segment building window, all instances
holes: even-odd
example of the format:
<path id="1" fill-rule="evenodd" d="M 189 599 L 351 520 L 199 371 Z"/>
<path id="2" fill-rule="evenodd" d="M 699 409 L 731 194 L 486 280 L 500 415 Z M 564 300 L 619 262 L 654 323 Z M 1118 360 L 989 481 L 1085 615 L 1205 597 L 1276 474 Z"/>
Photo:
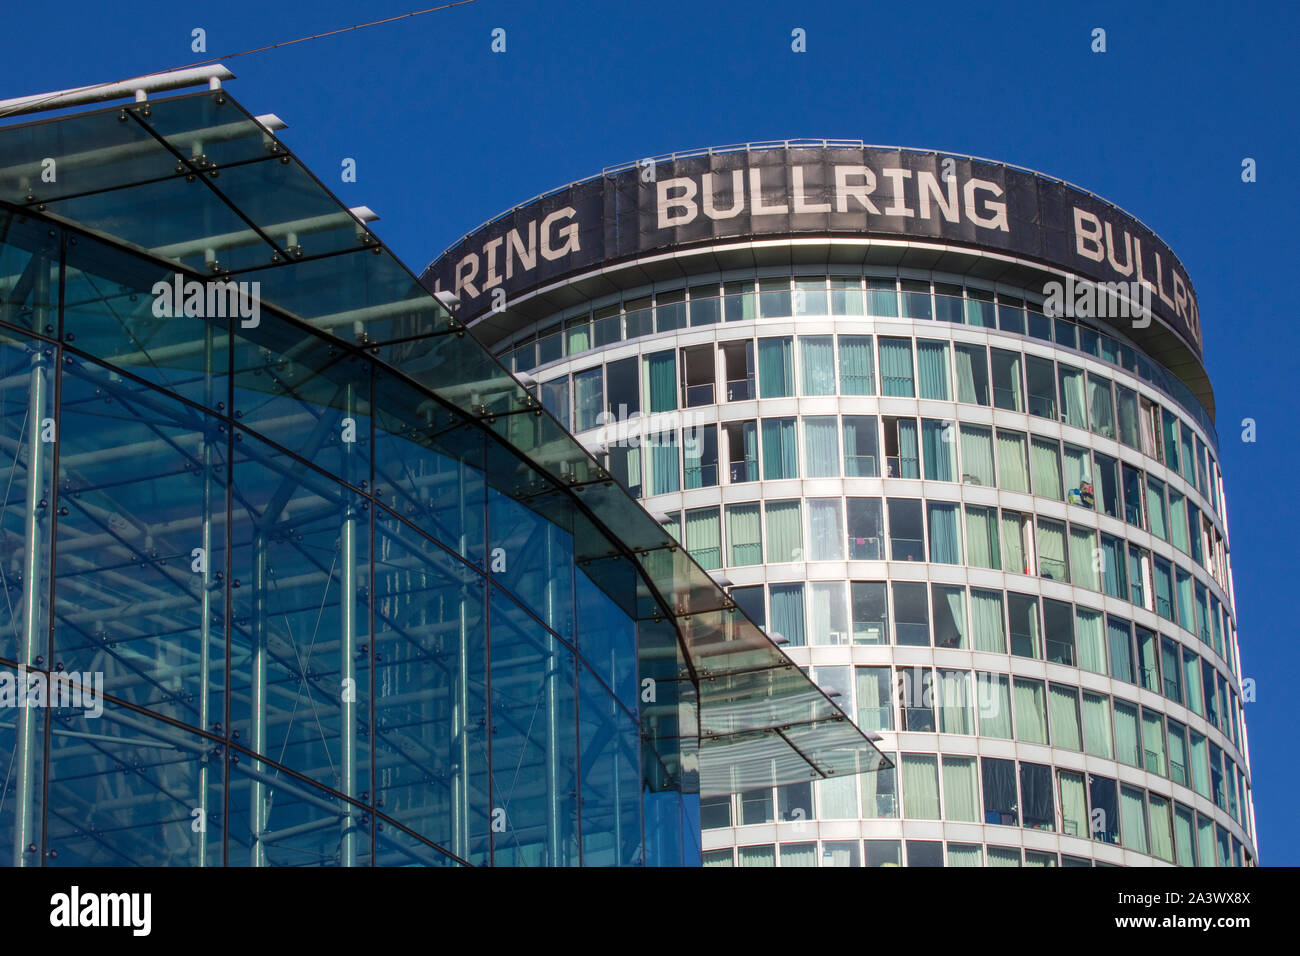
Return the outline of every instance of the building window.
<path id="1" fill-rule="evenodd" d="M 903 753 L 901 757 L 903 781 L 904 813 L 906 818 L 936 820 L 941 819 L 937 757 L 933 754 Z"/>
<path id="2" fill-rule="evenodd" d="M 654 413 L 672 411 L 677 408 L 677 400 L 675 362 L 675 353 L 670 350 L 645 356 L 645 405 L 649 412 Z"/>
<path id="3" fill-rule="evenodd" d="M 834 395 L 836 391 L 836 379 L 833 337 L 829 335 L 823 336 L 799 336 L 801 384 L 801 394 L 805 396 L 817 396 Z"/>
<path id="4" fill-rule="evenodd" d="M 727 537 L 729 550 L 730 566 L 735 567 L 762 564 L 762 556 L 760 506 L 756 502 L 726 506 L 727 524 Z"/>
<path id="5" fill-rule="evenodd" d="M 752 340 L 747 340 L 720 343 L 719 348 L 723 354 L 724 372 L 726 379 L 726 402 L 748 401 L 756 397 L 754 386 L 754 344 Z"/>
<path id="6" fill-rule="evenodd" d="M 839 424 L 835 416 L 818 416 L 801 418 L 804 435 L 804 455 L 806 478 L 840 477 L 840 456 L 838 444 Z"/>
<path id="7" fill-rule="evenodd" d="M 1045 690 L 1042 681 L 1016 677 L 1014 681 L 1015 723 L 1017 739 L 1029 743 L 1048 744 Z"/>
<path id="8" fill-rule="evenodd" d="M 934 637 L 934 646 L 957 649 L 967 649 L 966 630 L 966 595 L 965 588 L 960 586 L 933 584 L 932 589 L 932 610 Z"/>
<path id="9" fill-rule="evenodd" d="M 802 584 L 773 584 L 769 586 L 770 592 L 770 616 L 769 635 L 774 638 L 783 637 L 791 646 L 798 647 L 805 646 L 804 611 L 804 593 Z"/>
<path id="10" fill-rule="evenodd" d="M 752 420 L 728 422 L 722 424 L 728 452 L 728 467 L 729 483 L 734 484 L 754 481 L 758 480 L 758 442 L 757 423 Z"/>
<path id="11" fill-rule="evenodd" d="M 840 335 L 838 339 L 840 372 L 840 393 L 845 396 L 874 394 L 873 373 L 874 366 L 872 337 Z"/>
<path id="12" fill-rule="evenodd" d="M 1012 724 L 1009 679 L 1006 675 L 976 672 L 976 688 L 980 735 L 1004 739 L 1012 739 Z"/>
<path id="13" fill-rule="evenodd" d="M 922 441 L 925 479 L 935 481 L 955 481 L 955 430 L 952 422 L 928 419 L 922 419 Z"/>
<path id="14" fill-rule="evenodd" d="M 901 718 L 900 730 L 907 732 L 920 732 L 931 733 L 935 732 L 933 704 L 933 672 L 927 667 L 904 667 L 897 670 L 901 706 L 900 714 Z"/>
<path id="15" fill-rule="evenodd" d="M 989 378 L 986 346 L 956 343 L 954 347 L 956 363 L 957 402 L 989 406 Z"/>
<path id="16" fill-rule="evenodd" d="M 689 509 L 686 513 L 686 545 L 691 555 L 704 570 L 714 570 L 722 566 L 721 555 L 720 523 L 718 508 Z"/>
<path id="17" fill-rule="evenodd" d="M 950 401 L 948 345 L 944 342 L 925 340 L 917 340 L 917 364 L 919 397 L 923 399 Z"/>
<path id="18" fill-rule="evenodd" d="M 922 513 L 922 505 L 920 499 L 901 499 L 889 498 L 888 502 L 890 549 L 890 560 L 925 562 L 925 546 Z"/>
<path id="19" fill-rule="evenodd" d="M 927 587 L 925 583 L 894 581 L 892 585 L 896 640 L 899 645 L 910 646 L 930 646 Z"/>
<path id="20" fill-rule="evenodd" d="M 970 566 L 997 570 L 1001 569 L 999 538 L 998 531 L 997 512 L 995 508 L 966 504 L 965 508 L 966 518 L 967 562 Z"/>
<path id="21" fill-rule="evenodd" d="M 1058 420 L 1056 393 L 1056 375 L 1054 363 L 1050 360 L 1030 355 L 1026 355 L 1026 370 L 1029 414 L 1054 421 Z"/>
<path id="22" fill-rule="evenodd" d="M 682 430 L 685 468 L 685 488 L 690 489 L 716 486 L 718 482 L 718 466 L 717 425 L 702 425 Z"/>
<path id="23" fill-rule="evenodd" d="M 1064 499 L 1061 468 L 1060 448 L 1057 440 L 1033 437 L 1031 442 L 1030 455 L 1033 491 L 1036 495 L 1060 501 Z"/>
<path id="24" fill-rule="evenodd" d="M 982 757 L 981 761 L 984 793 L 984 823 L 994 825 L 1019 826 L 1018 798 L 1016 780 L 1016 761 Z"/>
<path id="25" fill-rule="evenodd" d="M 897 397 L 915 397 L 912 363 L 911 339 L 881 337 L 879 341 L 882 395 Z"/>
<path id="26" fill-rule="evenodd" d="M 763 466 L 763 479 L 768 481 L 797 478 L 799 476 L 797 451 L 796 420 L 792 418 L 762 419 L 761 423 Z"/>
<path id="27" fill-rule="evenodd" d="M 809 560 L 818 561 L 844 561 L 844 547 L 845 539 L 840 498 L 812 498 L 807 499 L 809 531 Z"/>
<path id="28" fill-rule="evenodd" d="M 917 427 L 916 419 L 887 417 L 883 418 L 884 430 L 884 446 L 886 465 L 886 477 L 893 478 L 915 479 L 920 478 Z"/>
<path id="29" fill-rule="evenodd" d="M 691 327 L 716 324 L 721 320 L 721 301 L 719 297 L 717 284 L 713 285 L 698 286 L 690 288 L 689 319 Z"/>
<path id="30" fill-rule="evenodd" d="M 997 429 L 998 473 L 999 487 L 1005 490 L 1029 494 L 1029 479 L 1027 455 L 1026 437 L 1024 433 Z"/>
<path id="31" fill-rule="evenodd" d="M 878 498 L 847 498 L 848 560 L 883 560 L 882 538 L 881 502 Z"/>
<path id="32" fill-rule="evenodd" d="M 783 563 L 801 561 L 803 556 L 801 525 L 801 504 L 798 499 L 778 501 L 769 501 L 765 503 L 766 515 L 767 563 Z"/>
<path id="33" fill-rule="evenodd" d="M 875 416 L 847 416 L 842 417 L 842 426 L 844 446 L 845 477 L 879 477 L 877 424 Z"/>
<path id="34" fill-rule="evenodd" d="M 1051 766 L 1020 762 L 1020 779 L 1022 818 L 1024 828 L 1055 831 L 1055 805 Z"/>
<path id="35" fill-rule="evenodd" d="M 857 716 L 860 729 L 867 731 L 894 731 L 893 723 L 890 672 L 889 667 L 856 667 Z"/>
<path id="36" fill-rule="evenodd" d="M 758 351 L 760 396 L 763 398 L 790 397 L 794 395 L 794 377 L 793 346 L 791 337 L 760 338 Z"/>
<path id="37" fill-rule="evenodd" d="M 715 404 L 715 353 L 711 344 L 681 349 L 683 407 L 697 407 Z"/>
<path id="38" fill-rule="evenodd" d="M 996 483 L 993 460 L 992 430 L 987 427 L 974 425 L 963 422 L 960 426 L 960 435 L 962 479 L 963 483 L 990 487 L 994 487 Z"/>
<path id="39" fill-rule="evenodd" d="M 972 633 L 975 650 L 996 653 L 1006 653 L 1006 636 L 1002 592 L 980 589 L 972 587 L 970 593 Z"/>
<path id="40" fill-rule="evenodd" d="M 991 363 L 993 387 L 994 407 L 1022 413 L 1025 409 L 1021 368 L 1021 353 L 991 348 Z"/>
<path id="41" fill-rule="evenodd" d="M 882 582 L 863 582 L 855 581 L 850 583 L 850 591 L 852 618 L 853 643 L 861 645 L 879 645 L 888 644 L 890 640 L 886 591 L 886 585 Z"/>

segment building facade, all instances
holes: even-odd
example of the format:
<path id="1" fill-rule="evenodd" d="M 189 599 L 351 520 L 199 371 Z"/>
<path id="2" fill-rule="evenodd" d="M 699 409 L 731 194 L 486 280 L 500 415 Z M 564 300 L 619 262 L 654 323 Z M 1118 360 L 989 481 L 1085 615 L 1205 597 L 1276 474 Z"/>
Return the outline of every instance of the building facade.
<path id="1" fill-rule="evenodd" d="M 965 157 L 822 141 L 710 149 L 617 167 L 519 206 L 457 242 L 423 274 L 425 285 L 458 298 L 456 313 L 607 466 L 688 551 L 886 753 L 892 766 L 875 773 L 753 788 L 740 781 L 701 804 L 706 865 L 1252 865 L 1256 857 L 1225 501 L 1195 293 L 1177 258 L 1146 226 L 1098 197 L 1038 173 Z"/>
<path id="2" fill-rule="evenodd" d="M 278 119 L 250 114 L 221 87 L 229 72 L 216 67 L 122 84 L 127 104 L 0 126 L 0 568 L 7 599 L 0 638 L 0 848 L 12 866 L 698 865 L 700 790 L 725 775 L 777 785 L 882 765 L 869 740 L 736 608 L 731 600 L 376 238 L 369 210 L 343 207 L 277 138 Z M 112 98 L 99 89 L 0 103 L 0 116 Z M 150 94 L 198 82 L 211 88 L 160 99 Z"/>

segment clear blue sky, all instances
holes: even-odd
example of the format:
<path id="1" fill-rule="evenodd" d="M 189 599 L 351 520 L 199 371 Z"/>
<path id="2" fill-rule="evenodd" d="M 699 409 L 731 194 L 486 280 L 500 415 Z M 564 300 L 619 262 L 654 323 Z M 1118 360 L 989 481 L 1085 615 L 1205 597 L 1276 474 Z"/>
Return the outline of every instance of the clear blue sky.
<path id="1" fill-rule="evenodd" d="M 854 138 L 973 154 L 1035 168 L 1091 189 L 1137 215 L 1170 244 L 1188 269 L 1199 296 L 1208 368 L 1216 389 L 1244 670 L 1257 681 L 1257 702 L 1246 706 L 1262 863 L 1300 864 L 1300 822 L 1289 801 L 1300 784 L 1296 752 L 1297 597 L 1300 588 L 1300 481 L 1296 392 L 1300 374 L 1297 302 L 1297 51 L 1300 15 L 1292 4 L 953 2 L 914 4 L 772 0 L 538 3 L 480 0 L 472 5 L 230 61 L 234 94 L 253 112 L 276 112 L 290 124 L 284 139 L 348 204 L 367 204 L 382 216 L 376 231 L 416 272 L 460 235 L 513 204 L 614 163 L 697 146 L 796 137 Z M 190 30 L 206 29 L 209 57 L 416 10 L 436 0 L 274 2 L 229 0 L 213 6 L 67 0 L 58 4 L 9 4 L 0 41 L 0 98 L 116 79 L 191 63 Z M 343 157 L 357 159 L 358 183 L 338 182 Z M 1258 182 L 1241 183 L 1242 157 L 1258 161 Z M 1094 27 L 1107 30 L 1107 53 L 1089 51 Z M 505 28 L 507 52 L 490 52 L 490 31 Z M 1258 422 L 1258 442 L 1241 442 L 1241 420 Z M 807 53 L 791 52 L 791 30 L 806 30 Z"/>

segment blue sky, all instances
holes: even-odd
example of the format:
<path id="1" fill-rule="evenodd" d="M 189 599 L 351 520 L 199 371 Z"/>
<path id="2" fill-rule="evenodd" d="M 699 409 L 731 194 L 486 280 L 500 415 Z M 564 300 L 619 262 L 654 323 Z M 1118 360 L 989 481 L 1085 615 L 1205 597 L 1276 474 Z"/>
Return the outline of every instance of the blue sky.
<path id="1" fill-rule="evenodd" d="M 1257 684 L 1257 702 L 1246 706 L 1262 863 L 1300 864 L 1300 823 L 1287 801 L 1297 787 L 1293 675 L 1299 663 L 1292 601 L 1300 583 L 1300 485 L 1293 495 L 1286 477 L 1300 465 L 1295 393 L 1300 336 L 1294 316 L 1297 186 L 1291 164 L 1300 153 L 1294 110 L 1299 13 L 1293 5 L 1181 3 L 950 3 L 877 5 L 858 2 L 628 2 L 536 3 L 480 0 L 468 6 L 228 61 L 238 76 L 230 90 L 253 112 L 276 112 L 290 124 L 285 141 L 349 204 L 369 204 L 381 217 L 375 230 L 416 272 L 462 234 L 514 204 L 615 163 L 698 146 L 797 137 L 848 138 L 978 155 L 1038 169 L 1098 192 L 1149 224 L 1179 254 L 1198 292 L 1208 368 L 1215 385 L 1244 670 Z M 19 4 L 7 9 L 0 44 L 0 98 L 117 79 L 412 11 L 421 0 L 289 3 L 231 0 L 209 7 L 66 0 L 58 5 Z M 1097 26 L 1107 31 L 1107 53 L 1090 52 L 1090 33 Z M 343 157 L 357 160 L 357 183 L 338 181 Z M 1241 182 L 1242 158 L 1257 160 L 1258 182 Z M 189 49 L 194 27 L 207 30 L 207 54 Z M 490 52 L 491 30 L 506 30 L 506 53 Z M 794 28 L 806 30 L 807 53 L 790 51 Z M 1257 421 L 1257 442 L 1243 443 L 1241 421 Z"/>

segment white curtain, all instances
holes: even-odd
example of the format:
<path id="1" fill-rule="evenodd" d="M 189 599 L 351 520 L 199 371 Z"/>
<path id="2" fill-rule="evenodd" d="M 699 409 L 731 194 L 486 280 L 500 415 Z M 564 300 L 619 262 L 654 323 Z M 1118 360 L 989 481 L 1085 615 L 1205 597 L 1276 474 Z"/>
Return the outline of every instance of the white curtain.
<path id="1" fill-rule="evenodd" d="M 1104 632 L 1101 613 L 1081 607 L 1076 607 L 1076 639 L 1079 651 L 1080 667 L 1097 674 L 1107 674 Z"/>
<path id="2" fill-rule="evenodd" d="M 1063 832 L 1068 835 L 1082 837 L 1089 836 L 1088 816 L 1083 778 L 1081 774 L 1060 770 L 1058 774 L 1062 812 Z"/>
<path id="3" fill-rule="evenodd" d="M 808 499 L 811 560 L 843 560 L 845 539 L 841 513 L 841 500 L 837 498 Z"/>
<path id="4" fill-rule="evenodd" d="M 970 711 L 971 704 L 970 683 L 971 679 L 969 671 L 956 671 L 940 670 L 939 729 L 941 733 L 971 734 L 973 730 Z"/>
<path id="5" fill-rule="evenodd" d="M 1026 568 L 1021 527 L 1021 516 L 1015 512 L 1002 511 L 1001 520 L 1001 532 L 1003 551 L 1003 569 L 1010 573 L 1028 573 Z"/>
<path id="6" fill-rule="evenodd" d="M 1153 855 L 1172 862 L 1174 858 L 1172 833 L 1169 801 L 1152 793 L 1149 796 L 1149 807 L 1151 850 Z"/>
<path id="7" fill-rule="evenodd" d="M 834 416 L 803 417 L 806 474 L 808 478 L 830 477 L 839 477 L 840 472 L 839 465 L 838 433 L 837 420 Z"/>
<path id="8" fill-rule="evenodd" d="M 1096 591 L 1100 589 L 1100 581 L 1097 551 L 1097 534 L 1095 530 L 1080 526 L 1070 525 L 1069 531 L 1070 539 L 1070 566 L 1071 580 L 1076 586 Z"/>
<path id="9" fill-rule="evenodd" d="M 762 564 L 761 539 L 761 525 L 759 507 L 757 503 L 727 506 L 727 534 L 731 566 Z"/>

